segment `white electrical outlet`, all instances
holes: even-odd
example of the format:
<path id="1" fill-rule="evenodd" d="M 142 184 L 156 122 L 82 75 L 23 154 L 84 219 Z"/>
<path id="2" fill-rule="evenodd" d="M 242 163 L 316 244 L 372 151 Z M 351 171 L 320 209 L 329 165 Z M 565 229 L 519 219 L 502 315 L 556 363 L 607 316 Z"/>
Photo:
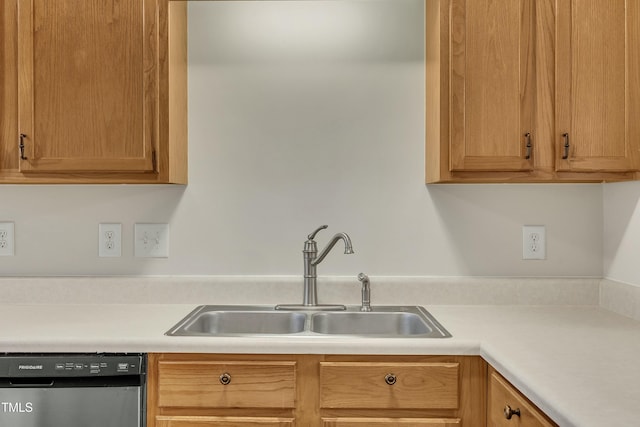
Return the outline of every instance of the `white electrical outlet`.
<path id="1" fill-rule="evenodd" d="M 169 224 L 144 224 L 140 223 L 134 225 L 134 253 L 135 257 L 159 258 L 168 258 L 169 254 Z"/>
<path id="2" fill-rule="evenodd" d="M 0 256 L 15 256 L 15 246 L 14 241 L 15 227 L 13 222 L 0 222 Z"/>
<path id="3" fill-rule="evenodd" d="M 99 236 L 98 240 L 99 244 L 99 248 L 98 253 L 99 257 L 121 257 L 122 225 L 118 223 L 101 223 L 99 226 Z"/>
<path id="4" fill-rule="evenodd" d="M 537 260 L 542 260 L 546 259 L 546 230 L 545 226 L 524 225 L 522 229 L 523 235 L 522 241 L 523 243 L 523 251 L 522 260 L 528 260 L 532 259 Z"/>

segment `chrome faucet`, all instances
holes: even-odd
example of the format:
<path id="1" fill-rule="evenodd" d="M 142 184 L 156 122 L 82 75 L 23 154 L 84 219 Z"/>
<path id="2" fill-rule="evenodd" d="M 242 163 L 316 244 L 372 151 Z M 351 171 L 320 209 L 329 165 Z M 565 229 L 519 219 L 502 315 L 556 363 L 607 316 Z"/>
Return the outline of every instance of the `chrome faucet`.
<path id="1" fill-rule="evenodd" d="M 317 265 L 321 263 L 339 240 L 343 240 L 345 247 L 344 254 L 353 254 L 352 244 L 349 236 L 345 233 L 336 233 L 318 256 L 318 251 L 315 237 L 318 232 L 329 227 L 326 225 L 322 225 L 309 235 L 304 245 L 303 253 L 304 265 L 304 281 L 303 300 L 302 305 L 278 305 L 275 309 L 290 310 L 303 310 L 307 309 L 328 310 L 345 310 L 345 305 L 319 305 L 317 299 Z"/>
<path id="2" fill-rule="evenodd" d="M 327 228 L 327 225 L 322 225 L 312 233 L 308 235 L 308 240 L 305 242 L 303 251 L 304 265 L 304 284 L 303 305 L 308 306 L 317 306 L 317 288 L 316 284 L 317 276 L 316 268 L 324 259 L 339 240 L 343 239 L 345 247 L 344 254 L 353 254 L 352 244 L 348 235 L 344 233 L 337 233 L 330 241 L 318 256 L 317 245 L 314 239 L 316 234 L 320 231 Z"/>

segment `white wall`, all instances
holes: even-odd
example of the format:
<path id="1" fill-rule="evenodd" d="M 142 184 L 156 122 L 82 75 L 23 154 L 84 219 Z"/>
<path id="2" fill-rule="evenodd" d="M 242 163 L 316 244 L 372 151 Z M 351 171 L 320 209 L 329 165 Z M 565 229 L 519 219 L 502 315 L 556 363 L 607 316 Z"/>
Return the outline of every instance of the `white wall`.
<path id="1" fill-rule="evenodd" d="M 346 256 L 336 249 L 319 267 L 320 275 L 351 275 L 363 271 L 373 275 L 520 276 L 602 276 L 602 185 L 424 185 L 424 109 L 423 0 L 391 0 L 385 1 L 243 2 L 193 2 L 189 4 L 190 69 L 189 80 L 190 184 L 186 186 L 0 186 L 0 220 L 16 221 L 16 257 L 0 257 L 0 275 L 302 275 L 302 246 L 307 234 L 322 223 L 330 228 L 317 236 L 321 248 L 335 231 L 349 232 L 357 254 Z M 169 222 L 172 228 L 169 259 L 137 259 L 132 256 L 134 222 Z M 543 224 L 547 225 L 547 261 L 521 261 L 521 225 Z M 97 258 L 97 229 L 100 222 L 123 223 L 123 257 Z"/>
<path id="2" fill-rule="evenodd" d="M 604 188 L 603 194 L 604 216 L 604 277 L 623 282 L 640 285 L 640 270 L 638 262 L 640 255 L 640 204 L 640 182 L 628 182 L 624 183 L 607 184 Z"/>

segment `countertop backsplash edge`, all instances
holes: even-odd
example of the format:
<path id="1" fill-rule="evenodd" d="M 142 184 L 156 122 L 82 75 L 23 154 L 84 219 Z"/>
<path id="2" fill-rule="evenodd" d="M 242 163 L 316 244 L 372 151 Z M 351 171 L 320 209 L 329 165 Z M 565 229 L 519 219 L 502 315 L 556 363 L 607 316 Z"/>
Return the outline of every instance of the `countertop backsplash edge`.
<path id="1" fill-rule="evenodd" d="M 300 303 L 302 298 L 302 278 L 297 276 L 162 276 L 154 277 L 100 276 L 74 277 L 0 277 L 0 303 L 5 304 L 209 304 L 265 304 Z M 427 277 L 371 276 L 371 305 L 599 305 L 603 295 L 600 278 L 580 277 L 535 278 L 523 277 Z M 321 303 L 337 303 L 355 305 L 360 303 L 360 284 L 355 277 L 337 276 L 320 276 L 318 280 L 318 298 Z M 616 286 L 608 285 L 606 295 L 610 295 L 609 289 L 615 290 Z M 612 295 L 607 301 L 618 301 Z"/>
<path id="2" fill-rule="evenodd" d="M 624 316 L 640 321 L 640 286 L 605 278 L 601 280 L 600 287 L 599 305 L 605 309 Z"/>

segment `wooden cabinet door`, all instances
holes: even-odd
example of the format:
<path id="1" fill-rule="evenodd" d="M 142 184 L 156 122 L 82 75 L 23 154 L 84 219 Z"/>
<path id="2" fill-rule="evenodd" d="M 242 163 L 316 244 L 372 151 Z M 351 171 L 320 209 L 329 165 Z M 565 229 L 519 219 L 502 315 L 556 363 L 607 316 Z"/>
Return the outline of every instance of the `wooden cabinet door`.
<path id="1" fill-rule="evenodd" d="M 534 168 L 534 157 L 527 147 L 528 141 L 535 143 L 533 120 L 535 101 L 535 39 L 534 2 L 530 0 L 451 0 L 450 73 L 450 171 L 526 171 Z"/>
<path id="2" fill-rule="evenodd" d="M 509 383 L 496 372 L 490 369 L 489 376 L 488 401 L 488 426 L 495 427 L 556 427 L 556 425 L 547 419 L 547 417 L 525 398 Z M 509 418 L 505 415 L 505 408 L 508 406 L 519 414 L 513 415 Z"/>
<path id="3" fill-rule="evenodd" d="M 215 416 L 156 416 L 155 427 L 248 427 L 294 427 L 294 419 L 270 417 L 237 417 Z"/>
<path id="4" fill-rule="evenodd" d="M 556 171 L 633 171 L 638 169 L 640 144 L 640 3 L 635 0 L 558 0 L 557 18 L 556 93 Z"/>
<path id="5" fill-rule="evenodd" d="M 100 172 L 109 171 L 138 172 L 153 171 L 153 145 L 157 138 L 157 67 L 158 35 L 157 0 L 18 0 L 18 64 L 19 78 L 18 101 L 18 127 L 24 147 L 19 166 L 20 172 Z"/>

